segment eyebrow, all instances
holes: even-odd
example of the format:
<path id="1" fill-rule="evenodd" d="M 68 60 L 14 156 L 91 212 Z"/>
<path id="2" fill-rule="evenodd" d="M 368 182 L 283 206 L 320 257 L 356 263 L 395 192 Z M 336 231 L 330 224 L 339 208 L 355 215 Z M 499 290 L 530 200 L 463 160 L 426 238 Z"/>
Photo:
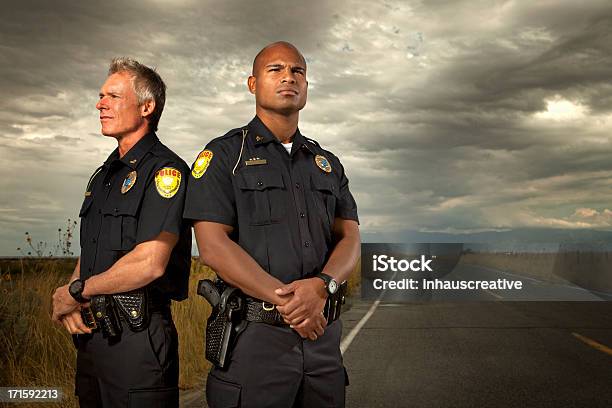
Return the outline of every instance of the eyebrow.
<path id="1" fill-rule="evenodd" d="M 266 65 L 266 69 L 275 68 L 282 68 L 286 66 L 284 64 L 280 64 L 276 63 L 278 64 L 270 64 Z M 296 65 L 291 68 L 300 70 L 305 71 L 305 69 L 304 67 L 299 65 Z"/>
<path id="2" fill-rule="evenodd" d="M 106 95 L 113 95 L 111 94 L 117 95 L 121 95 L 119 94 L 121 93 L 116 90 L 112 89 L 107 91 L 105 92 L 107 93 L 101 92 L 99 92 L 99 96 L 102 97 Z"/>

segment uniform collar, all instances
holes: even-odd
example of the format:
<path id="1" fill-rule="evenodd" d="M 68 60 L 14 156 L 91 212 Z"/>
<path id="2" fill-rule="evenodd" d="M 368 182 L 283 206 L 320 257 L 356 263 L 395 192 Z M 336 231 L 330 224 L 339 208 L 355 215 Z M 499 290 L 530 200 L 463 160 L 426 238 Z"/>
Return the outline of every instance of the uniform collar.
<path id="1" fill-rule="evenodd" d="M 127 166 L 133 169 L 136 169 L 139 163 L 144 156 L 159 140 L 155 133 L 156 132 L 149 132 L 143 137 L 120 159 L 117 147 L 109 156 L 105 162 L 105 166 L 116 160 L 120 161 Z"/>
<path id="2" fill-rule="evenodd" d="M 258 116 L 255 116 L 248 126 L 253 141 L 256 146 L 272 142 L 281 143 L 265 125 Z M 309 151 L 314 154 L 313 150 L 305 138 L 300 132 L 298 127 L 292 139 L 293 146 L 292 147 L 292 153 L 303 146 Z"/>

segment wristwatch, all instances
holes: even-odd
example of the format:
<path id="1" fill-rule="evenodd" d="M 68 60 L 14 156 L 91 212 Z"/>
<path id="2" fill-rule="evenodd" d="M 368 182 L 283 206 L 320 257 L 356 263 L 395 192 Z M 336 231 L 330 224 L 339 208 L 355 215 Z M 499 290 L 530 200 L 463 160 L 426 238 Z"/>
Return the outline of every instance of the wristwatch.
<path id="1" fill-rule="evenodd" d="M 329 295 L 334 295 L 337 291 L 339 286 L 336 280 L 330 276 L 324 273 L 320 273 L 315 276 L 321 279 L 325 282 L 325 288 Z"/>
<path id="2" fill-rule="evenodd" d="M 82 295 L 85 285 L 85 281 L 84 281 L 80 279 L 77 279 L 70 283 L 69 288 L 69 290 L 68 288 L 70 294 L 74 299 L 80 303 L 85 303 L 89 301 L 89 299 L 84 298 Z"/>

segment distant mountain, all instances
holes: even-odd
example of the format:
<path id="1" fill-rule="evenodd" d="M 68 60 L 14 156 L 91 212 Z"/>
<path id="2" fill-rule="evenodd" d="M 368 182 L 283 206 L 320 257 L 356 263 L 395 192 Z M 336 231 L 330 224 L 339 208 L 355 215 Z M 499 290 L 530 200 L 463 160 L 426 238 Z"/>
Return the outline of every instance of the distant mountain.
<path id="1" fill-rule="evenodd" d="M 526 228 L 501 231 L 488 231 L 473 233 L 463 233 L 457 234 L 437 232 L 423 232 L 407 230 L 385 233 L 362 233 L 362 241 L 368 243 L 482 243 L 491 244 L 495 243 L 516 244 L 557 243 L 591 243 L 596 242 L 612 244 L 612 231 L 577 229 L 557 229 L 535 228 Z"/>

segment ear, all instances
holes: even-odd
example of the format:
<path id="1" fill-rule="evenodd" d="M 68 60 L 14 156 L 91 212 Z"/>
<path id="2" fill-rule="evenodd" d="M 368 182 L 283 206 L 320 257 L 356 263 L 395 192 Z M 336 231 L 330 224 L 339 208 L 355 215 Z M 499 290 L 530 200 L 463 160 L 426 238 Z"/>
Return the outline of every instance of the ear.
<path id="1" fill-rule="evenodd" d="M 155 101 L 152 99 L 145 101 L 141 107 L 140 108 L 142 117 L 146 117 L 151 115 L 155 109 Z"/>
<path id="2" fill-rule="evenodd" d="M 255 94 L 256 90 L 256 77 L 250 75 L 247 81 L 247 85 L 251 94 Z"/>

